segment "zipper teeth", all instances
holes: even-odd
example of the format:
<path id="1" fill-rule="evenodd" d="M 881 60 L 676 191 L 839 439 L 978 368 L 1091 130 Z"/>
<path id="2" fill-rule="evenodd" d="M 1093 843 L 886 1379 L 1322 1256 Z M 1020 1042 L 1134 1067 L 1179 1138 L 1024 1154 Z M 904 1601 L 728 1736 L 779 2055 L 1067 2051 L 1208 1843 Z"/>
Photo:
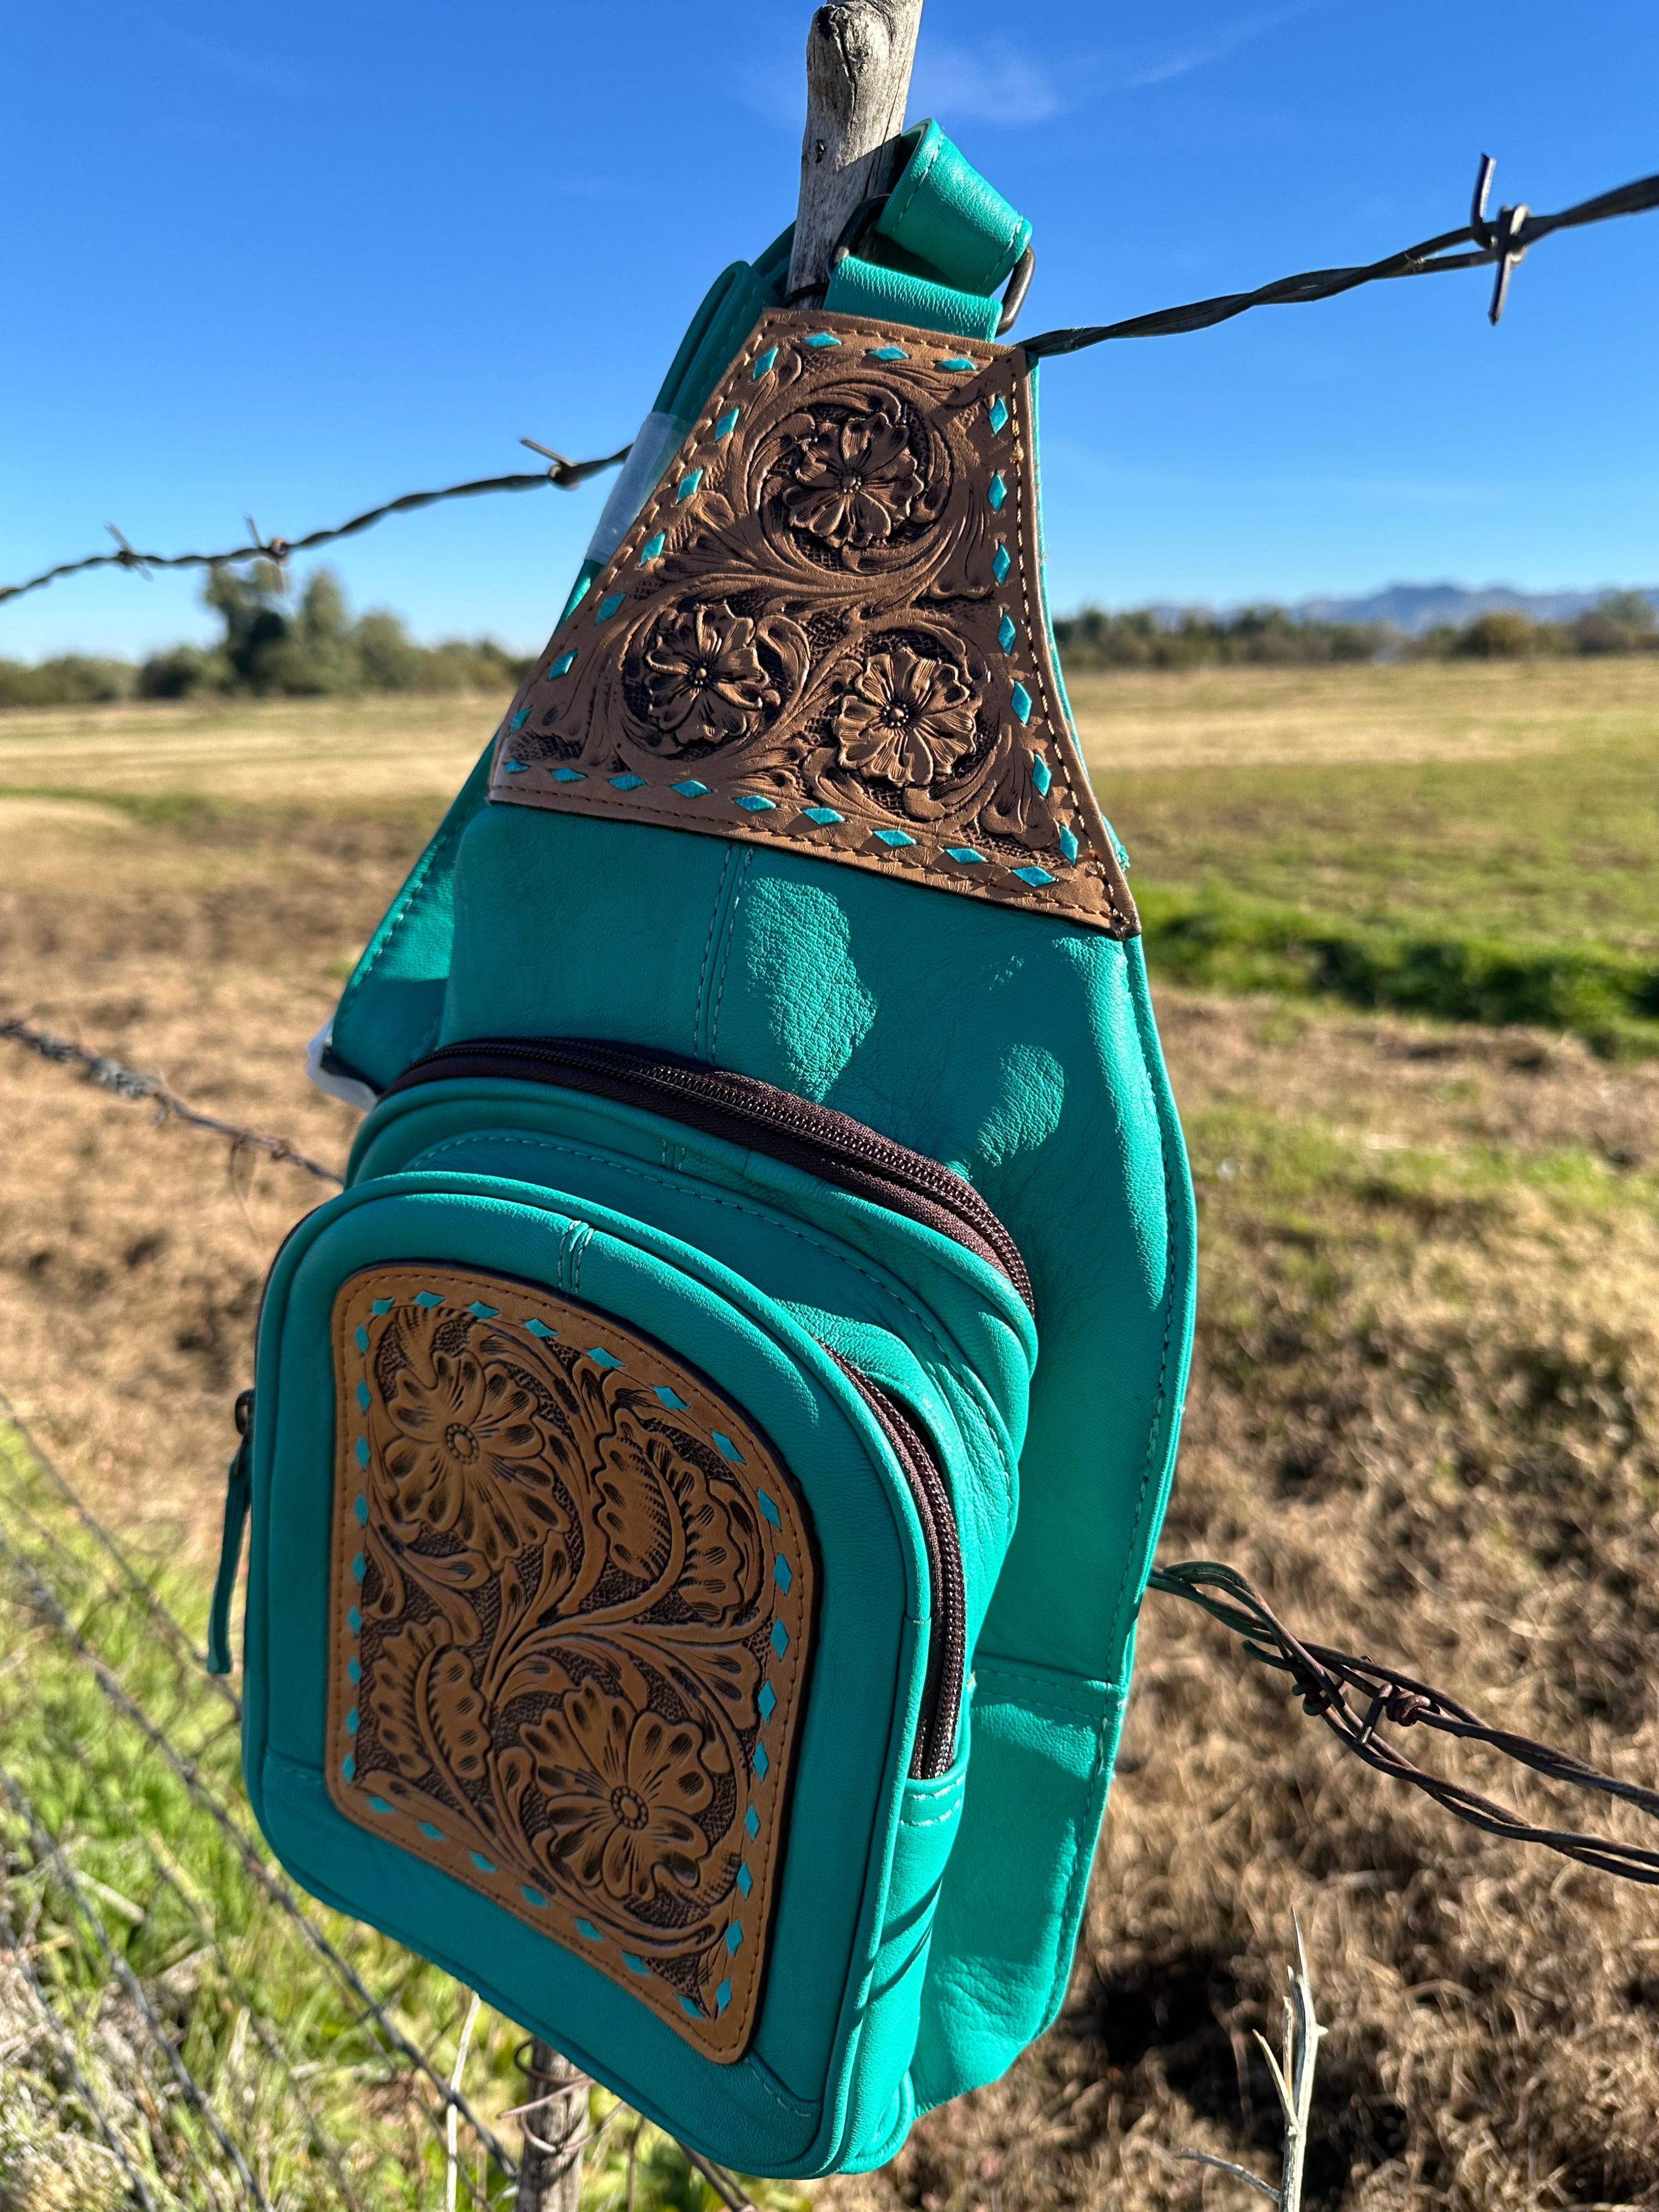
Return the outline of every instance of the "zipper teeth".
<path id="1" fill-rule="evenodd" d="M 949 1491 L 935 1456 L 908 1409 L 857 1365 L 825 1345 L 830 1357 L 854 1384 L 884 1431 L 910 1487 L 922 1526 L 932 1585 L 929 1657 L 909 1773 L 912 1779 L 934 1779 L 948 1771 L 957 1731 L 965 1665 L 965 1597 L 959 1536 Z"/>
<path id="2" fill-rule="evenodd" d="M 813 1104 L 764 1081 L 680 1060 L 678 1056 L 597 1040 L 467 1041 L 441 1047 L 401 1074 L 385 1096 L 441 1075 L 444 1063 L 490 1057 L 605 1075 L 670 1100 L 693 1100 L 743 1122 L 775 1129 L 820 1153 L 861 1166 L 873 1176 L 933 1203 L 968 1233 L 962 1240 L 994 1261 L 1034 1311 L 1029 1275 L 1011 1233 L 969 1183 L 955 1172 L 835 1109 Z"/>

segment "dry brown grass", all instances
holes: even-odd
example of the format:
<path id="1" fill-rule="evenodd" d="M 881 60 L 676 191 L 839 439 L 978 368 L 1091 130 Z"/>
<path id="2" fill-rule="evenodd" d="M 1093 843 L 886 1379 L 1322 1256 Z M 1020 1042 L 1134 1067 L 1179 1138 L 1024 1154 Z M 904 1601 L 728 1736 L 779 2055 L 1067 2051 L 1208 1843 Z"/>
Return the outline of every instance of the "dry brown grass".
<path id="1" fill-rule="evenodd" d="M 1659 1068 L 1613 1069 L 1571 1043 L 1164 994 L 1160 1010 L 1201 1196 L 1203 1317 L 1184 1455 L 1163 1555 L 1231 1558 L 1309 1630 L 1403 1660 L 1495 1715 L 1650 1780 L 1659 1760 Z M 1310 2169 L 1309 2203 L 1407 2209 L 1659 2203 L 1659 1915 L 1651 1893 L 1479 1838 L 1356 1768 L 1205 1623 L 1158 1599 L 1145 1616 L 1138 1683 L 1070 1996 L 1059 2025 L 1001 2083 L 923 2123 L 893 2168 L 822 2192 L 844 2211 L 1024 2212 L 1026 2207 L 1232 2206 L 1237 2185 L 1167 2161 L 1188 2142 L 1274 2171 L 1275 2100 L 1248 2032 L 1275 2016 L 1293 1907 L 1305 1929 L 1327 2039 Z M 299 1050 L 491 717 L 447 705 L 413 738 L 381 720 L 353 766 L 329 709 L 252 711 L 226 731 L 170 709 L 150 723 L 70 715 L 0 725 L 0 785 L 77 796 L 0 802 L 0 1002 L 167 1075 L 183 1094 L 342 1158 L 353 1119 L 304 1085 Z M 290 1167 L 227 1164 L 223 1149 L 0 1045 L 0 1382 L 27 1407 L 74 1477 L 152 1549 L 208 1557 L 258 1287 L 276 1237 L 317 1194 Z M 1202 738 L 1171 729 L 1163 757 L 1205 757 Z M 159 803 L 111 808 L 88 789 Z"/>

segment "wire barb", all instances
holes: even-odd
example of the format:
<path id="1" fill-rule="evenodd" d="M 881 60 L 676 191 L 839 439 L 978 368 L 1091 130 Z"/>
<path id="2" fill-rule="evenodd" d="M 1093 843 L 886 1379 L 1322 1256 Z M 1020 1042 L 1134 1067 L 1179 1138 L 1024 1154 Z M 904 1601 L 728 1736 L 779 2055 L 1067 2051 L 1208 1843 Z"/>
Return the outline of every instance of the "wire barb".
<path id="1" fill-rule="evenodd" d="M 1249 291 L 1224 295 L 1108 325 L 1050 331 L 1024 342 L 1022 349 L 1029 360 L 1063 355 L 1115 339 L 1175 335 L 1212 326 L 1258 307 L 1321 301 L 1376 281 L 1453 271 L 1479 266 L 1496 266 L 1489 319 L 1496 325 L 1502 313 L 1510 274 L 1529 246 L 1558 229 L 1576 228 L 1659 207 L 1659 174 L 1642 179 L 1552 215 L 1536 215 L 1523 204 L 1502 208 L 1494 221 L 1484 212 L 1495 161 L 1482 154 L 1468 226 L 1419 242 L 1370 264 L 1302 272 Z"/>

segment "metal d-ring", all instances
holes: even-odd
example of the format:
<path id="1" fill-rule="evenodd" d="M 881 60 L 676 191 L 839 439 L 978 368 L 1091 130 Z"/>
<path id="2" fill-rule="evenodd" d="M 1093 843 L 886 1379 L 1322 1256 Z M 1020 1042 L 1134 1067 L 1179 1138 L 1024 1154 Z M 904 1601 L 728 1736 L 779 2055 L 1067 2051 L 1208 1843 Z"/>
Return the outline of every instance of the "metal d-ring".
<path id="1" fill-rule="evenodd" d="M 1029 243 L 1015 264 L 1002 297 L 1001 309 L 996 328 L 996 336 L 1000 337 L 1011 329 L 1024 303 L 1035 269 L 1035 249 Z"/>

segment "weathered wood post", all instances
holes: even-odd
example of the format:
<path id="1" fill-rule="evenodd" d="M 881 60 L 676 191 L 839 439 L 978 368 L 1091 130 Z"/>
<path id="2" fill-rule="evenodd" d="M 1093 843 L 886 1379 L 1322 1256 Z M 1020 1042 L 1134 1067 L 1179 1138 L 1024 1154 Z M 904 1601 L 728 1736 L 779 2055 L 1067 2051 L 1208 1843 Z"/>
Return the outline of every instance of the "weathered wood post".
<path id="1" fill-rule="evenodd" d="M 849 218 L 861 201 L 887 190 L 892 181 L 895 142 L 902 131 L 923 0 L 836 0 L 814 12 L 806 49 L 807 107 L 801 158 L 801 181 L 789 283 L 790 296 L 820 289 L 830 278 L 830 256 Z"/>
<path id="2" fill-rule="evenodd" d="M 582 2169 L 582 2142 L 586 2132 L 586 2100 L 590 2078 L 540 2039 L 533 2039 L 521 2061 L 529 2100 L 522 2118 L 522 2153 L 515 2197 L 515 2212 L 578 2212 Z"/>
<path id="3" fill-rule="evenodd" d="M 901 136 L 923 0 L 832 0 L 812 15 L 806 49 L 807 100 L 796 232 L 789 281 L 790 295 L 821 290 L 829 279 L 830 254 L 849 218 L 862 201 L 886 190 L 892 181 L 896 138 Z M 514 2212 L 578 2212 L 589 2078 L 540 2039 L 534 2039 L 522 2059 L 528 2094 Z"/>

